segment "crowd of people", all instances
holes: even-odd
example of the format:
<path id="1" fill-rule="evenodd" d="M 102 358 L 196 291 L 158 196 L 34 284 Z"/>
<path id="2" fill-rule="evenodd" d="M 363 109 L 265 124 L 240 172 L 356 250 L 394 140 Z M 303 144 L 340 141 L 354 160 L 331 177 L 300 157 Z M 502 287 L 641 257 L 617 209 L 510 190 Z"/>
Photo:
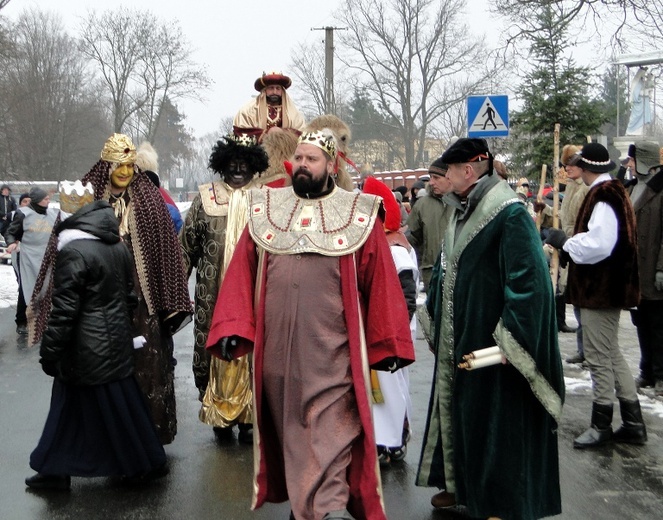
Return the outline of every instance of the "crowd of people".
<path id="1" fill-rule="evenodd" d="M 307 123 L 287 94 L 291 79 L 273 72 L 255 80 L 258 95 L 238 111 L 231 134 L 221 137 L 210 151 L 209 168 L 218 178 L 201 186 L 183 222 L 168 192 L 159 186 L 157 152 L 146 142 L 137 148 L 127 135 L 115 133 L 103 144 L 99 160 L 78 182 L 61 185 L 59 210 L 49 207 L 49 193 L 34 186 L 16 205 L 8 186 L 2 186 L 2 233 L 13 252 L 19 287 L 16 328 L 39 348 L 41 369 L 53 379 L 52 398 L 43 433 L 29 461 L 36 474 L 26 479 L 26 486 L 39 489 L 69 489 L 72 477 L 117 476 L 130 485 L 153 481 L 169 472 L 165 447 L 177 436 L 173 336 L 193 319 L 192 369 L 201 404 L 199 418 L 223 444 L 234 437 L 254 448 L 253 509 L 267 502 L 290 502 L 292 520 L 387 519 L 379 473 L 406 456 L 412 421 L 408 368 L 413 361 L 417 327 L 421 327 L 435 361 L 416 484 L 439 489 L 431 498 L 433 508 L 459 510 L 474 518 L 532 519 L 561 514 L 557 431 L 565 398 L 558 332 L 576 332 L 579 352 L 566 362 L 585 364 L 591 373 L 593 396 L 590 426 L 574 440 L 574 448 L 585 449 L 611 442 L 644 444 L 648 438 L 636 390 L 647 385 L 663 396 L 663 333 L 658 315 L 663 301 L 663 175 L 658 146 L 635 142 L 622 164 L 632 175 L 609 175 L 617 167 L 600 143 L 564 147 L 561 164 L 568 177 L 557 229 L 545 220 L 549 207 L 531 199 L 527 179 L 511 188 L 504 163 L 496 162 L 484 139 L 456 138 L 413 185 L 392 190 L 377 179 L 365 175 L 357 189 L 348 184 L 349 127 L 331 115 Z M 616 340 L 620 310 L 630 308 L 642 351 L 639 378 L 633 379 Z M 554 248 L 564 268 L 553 286 L 547 261 Z M 564 322 L 566 303 L 572 304 L 580 327 L 573 329 Z M 619 404 L 622 425 L 612 432 L 614 398 Z M 189 294 L 188 277 L 196 270 L 193 302 Z M 416 306 L 422 289 L 426 304 Z"/>

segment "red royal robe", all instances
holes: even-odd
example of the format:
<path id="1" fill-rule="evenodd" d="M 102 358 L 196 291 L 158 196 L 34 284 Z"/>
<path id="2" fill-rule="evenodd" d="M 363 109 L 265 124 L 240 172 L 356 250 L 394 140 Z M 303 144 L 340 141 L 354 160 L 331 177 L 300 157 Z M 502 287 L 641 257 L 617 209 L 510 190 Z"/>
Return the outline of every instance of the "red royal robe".
<path id="1" fill-rule="evenodd" d="M 352 447 L 352 461 L 347 472 L 351 499 L 347 508 L 357 519 L 386 520 L 383 504 L 368 389 L 371 382 L 366 380 L 362 357 L 362 340 L 360 333 L 359 304 L 361 308 L 368 364 L 373 365 L 388 357 L 399 357 L 403 366 L 414 362 L 414 348 L 411 339 L 407 309 L 398 277 L 384 232 L 377 224 L 361 248 L 353 255 L 340 256 L 341 289 L 349 338 L 350 360 L 356 400 L 363 431 L 359 441 Z M 282 502 L 288 500 L 281 450 L 268 415 L 263 413 L 263 388 L 262 384 L 265 286 L 269 282 L 266 278 L 266 269 L 262 269 L 261 291 L 257 310 L 254 301 L 259 261 L 256 246 L 246 228 L 237 245 L 219 293 L 208 338 L 207 347 L 213 355 L 219 355 L 219 343 L 222 337 L 237 336 L 241 339 L 234 353 L 238 356 L 254 351 L 254 428 L 257 440 L 255 456 L 254 495 L 252 508 L 258 508 L 266 502 Z"/>

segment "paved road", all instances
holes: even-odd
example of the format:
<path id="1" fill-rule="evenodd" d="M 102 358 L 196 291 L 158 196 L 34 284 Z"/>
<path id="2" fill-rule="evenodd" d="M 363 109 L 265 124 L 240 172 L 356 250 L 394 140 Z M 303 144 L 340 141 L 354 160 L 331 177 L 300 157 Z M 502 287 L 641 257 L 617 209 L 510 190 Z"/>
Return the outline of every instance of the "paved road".
<path id="1" fill-rule="evenodd" d="M 28 348 L 14 333 L 12 308 L 0 308 L 0 520 L 75 519 L 158 519 L 233 520 L 254 519 L 285 520 L 290 512 L 287 504 L 268 505 L 256 512 L 250 512 L 252 457 L 251 449 L 234 441 L 224 445 L 216 443 L 211 430 L 197 420 L 198 402 L 190 369 L 192 334 L 191 326 L 176 335 L 176 388 L 178 400 L 179 431 L 175 442 L 166 448 L 171 468 L 170 474 L 160 482 L 142 489 L 127 489 L 110 479 L 74 479 L 69 493 L 35 492 L 24 487 L 23 479 L 32 473 L 28 465 L 28 458 L 40 435 L 48 408 L 51 380 L 40 372 L 37 351 Z M 645 395 L 642 399 L 650 440 L 645 447 L 611 446 L 595 451 L 572 450 L 572 439 L 588 425 L 591 402 L 588 374 L 580 368 L 566 365 L 567 402 L 560 430 L 561 481 L 564 513 L 558 519 L 655 519 L 663 517 L 663 404 Z M 428 501 L 435 490 L 416 488 L 413 483 L 428 399 L 432 358 L 422 341 L 417 341 L 418 362 L 411 369 L 412 394 L 415 407 L 414 436 L 405 462 L 382 472 L 386 505 L 389 519 L 434 520 L 456 518 L 452 514 L 432 511 Z M 625 312 L 620 339 L 635 373 L 638 355 L 634 331 Z M 574 349 L 574 335 L 564 333 L 560 338 L 564 356 Z"/>

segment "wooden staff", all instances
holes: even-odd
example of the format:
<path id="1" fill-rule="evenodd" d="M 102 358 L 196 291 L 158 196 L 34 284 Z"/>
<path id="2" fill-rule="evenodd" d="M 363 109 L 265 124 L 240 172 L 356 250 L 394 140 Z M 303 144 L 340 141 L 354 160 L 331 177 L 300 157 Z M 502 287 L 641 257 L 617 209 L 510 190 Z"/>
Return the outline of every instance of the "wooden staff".
<path id="1" fill-rule="evenodd" d="M 553 176 L 554 181 L 553 186 L 553 211 L 552 228 L 559 228 L 559 168 L 560 152 L 559 148 L 560 140 L 560 124 L 556 123 L 554 127 Z M 559 252 L 555 247 L 553 249 L 550 265 L 550 272 L 553 288 L 553 293 L 556 294 L 557 282 L 559 271 Z"/>
<path id="2" fill-rule="evenodd" d="M 537 198 L 537 202 L 543 203 L 543 191 L 545 184 L 546 178 L 547 164 L 542 165 L 541 176 Z M 540 232 L 543 218 L 543 211 L 537 213 L 536 223 L 537 231 Z"/>

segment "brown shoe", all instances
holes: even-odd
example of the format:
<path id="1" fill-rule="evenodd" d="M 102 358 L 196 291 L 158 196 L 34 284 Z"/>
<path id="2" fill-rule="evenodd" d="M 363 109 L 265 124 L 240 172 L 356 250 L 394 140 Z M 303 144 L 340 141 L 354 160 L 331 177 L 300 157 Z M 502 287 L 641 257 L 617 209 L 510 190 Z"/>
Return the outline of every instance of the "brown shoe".
<path id="1" fill-rule="evenodd" d="M 434 495 L 431 499 L 431 505 L 436 508 L 447 508 L 452 507 L 456 505 L 455 494 L 444 491 L 442 491 Z"/>

